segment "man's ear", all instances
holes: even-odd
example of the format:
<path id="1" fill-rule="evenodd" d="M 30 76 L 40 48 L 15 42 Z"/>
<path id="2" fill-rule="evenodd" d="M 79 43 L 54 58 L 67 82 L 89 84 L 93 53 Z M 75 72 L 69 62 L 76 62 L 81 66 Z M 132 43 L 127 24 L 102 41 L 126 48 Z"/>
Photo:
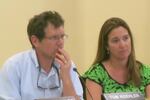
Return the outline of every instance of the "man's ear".
<path id="1" fill-rule="evenodd" d="M 31 38 L 31 42 L 34 47 L 37 47 L 38 46 L 40 41 L 39 40 L 35 35 L 32 35 Z"/>

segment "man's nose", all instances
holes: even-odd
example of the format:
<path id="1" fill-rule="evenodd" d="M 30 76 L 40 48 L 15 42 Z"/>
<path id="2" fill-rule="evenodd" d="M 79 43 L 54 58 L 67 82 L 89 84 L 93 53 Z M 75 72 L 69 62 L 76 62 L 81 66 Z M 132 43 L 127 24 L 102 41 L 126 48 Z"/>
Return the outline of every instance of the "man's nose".
<path id="1" fill-rule="evenodd" d="M 61 49 L 64 45 L 64 40 L 61 38 L 59 38 L 57 42 L 57 44 Z"/>

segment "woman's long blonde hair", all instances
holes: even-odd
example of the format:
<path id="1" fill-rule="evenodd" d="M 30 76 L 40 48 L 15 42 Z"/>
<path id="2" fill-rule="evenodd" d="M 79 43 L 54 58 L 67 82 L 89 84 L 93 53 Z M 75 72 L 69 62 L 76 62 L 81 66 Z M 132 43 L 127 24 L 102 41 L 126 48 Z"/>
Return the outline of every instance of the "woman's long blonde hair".
<path id="1" fill-rule="evenodd" d="M 99 37 L 98 44 L 97 54 L 94 63 L 93 61 L 93 65 L 98 63 L 102 63 L 101 62 L 106 60 L 109 59 L 109 54 L 107 50 L 108 42 L 108 36 L 111 31 L 116 28 L 121 26 L 125 28 L 128 32 L 129 35 L 131 39 L 131 54 L 129 55 L 128 64 L 128 68 L 129 72 L 128 77 L 132 82 L 135 86 L 139 86 L 141 82 L 139 67 L 141 64 L 137 62 L 135 56 L 135 52 L 134 47 L 132 34 L 130 29 L 126 22 L 120 18 L 113 17 L 113 18 L 108 19 L 103 25 L 100 31 Z"/>

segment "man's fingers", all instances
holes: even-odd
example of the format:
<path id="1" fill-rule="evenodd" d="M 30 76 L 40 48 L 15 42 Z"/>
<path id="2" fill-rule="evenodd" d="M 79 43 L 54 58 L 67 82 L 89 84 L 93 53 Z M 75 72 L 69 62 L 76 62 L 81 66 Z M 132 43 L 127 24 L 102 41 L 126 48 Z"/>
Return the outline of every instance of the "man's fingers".
<path id="1" fill-rule="evenodd" d="M 67 62 L 67 61 L 64 57 L 63 55 L 57 53 L 56 55 L 56 59 L 60 61 L 58 62 L 62 61 L 60 62 L 66 64 Z"/>
<path id="2" fill-rule="evenodd" d="M 63 49 L 59 49 L 58 52 L 59 53 L 64 56 L 65 60 L 68 61 L 70 60 L 68 53 L 64 50 Z"/>

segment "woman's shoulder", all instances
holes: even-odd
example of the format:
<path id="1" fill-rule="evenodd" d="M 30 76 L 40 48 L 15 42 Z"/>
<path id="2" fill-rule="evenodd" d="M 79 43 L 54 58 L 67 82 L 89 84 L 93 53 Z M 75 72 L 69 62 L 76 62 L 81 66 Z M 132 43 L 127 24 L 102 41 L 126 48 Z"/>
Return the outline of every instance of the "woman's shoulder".
<path id="1" fill-rule="evenodd" d="M 141 74 L 142 80 L 146 86 L 147 85 L 150 84 L 150 65 L 146 64 L 141 64 L 140 70 Z"/>
<path id="2" fill-rule="evenodd" d="M 140 70 L 141 68 L 143 72 L 144 71 L 150 70 L 150 65 L 141 63 Z"/>
<path id="3" fill-rule="evenodd" d="M 97 72 L 101 71 L 100 72 L 105 70 L 103 64 L 101 63 L 95 63 L 97 64 L 93 64 L 86 72 L 94 72 L 97 71 L 95 72 L 99 71 Z"/>
<path id="4" fill-rule="evenodd" d="M 102 64 L 100 63 L 96 63 L 98 64 L 94 64 L 84 73 L 83 77 L 87 79 L 89 79 L 96 82 L 97 83 L 101 83 L 102 79 L 106 76 L 106 72 Z"/>
<path id="5" fill-rule="evenodd" d="M 106 73 L 105 69 L 102 63 L 96 63 L 98 64 L 93 64 L 84 74 L 83 76 L 86 77 L 101 77 L 105 75 Z"/>
<path id="6" fill-rule="evenodd" d="M 150 77 L 150 65 L 146 64 L 141 64 L 140 69 L 141 75 L 144 77 Z"/>

